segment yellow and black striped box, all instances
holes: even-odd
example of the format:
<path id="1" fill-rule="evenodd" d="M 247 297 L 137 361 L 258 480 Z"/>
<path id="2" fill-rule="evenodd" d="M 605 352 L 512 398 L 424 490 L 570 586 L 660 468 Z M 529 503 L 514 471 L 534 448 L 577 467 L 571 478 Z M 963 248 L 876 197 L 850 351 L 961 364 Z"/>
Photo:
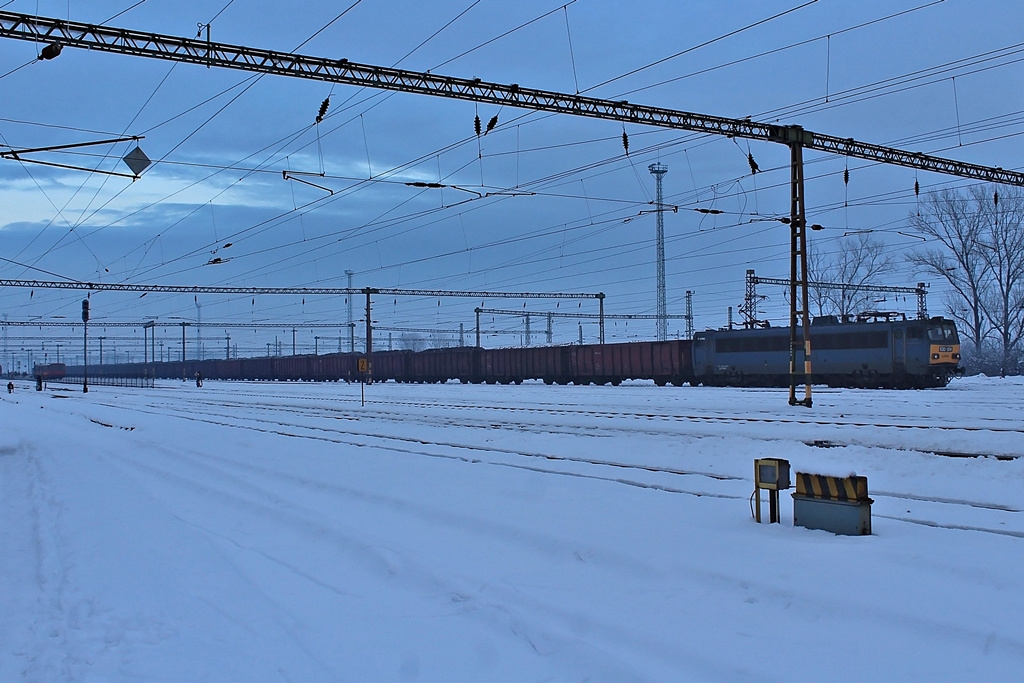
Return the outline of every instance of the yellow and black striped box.
<path id="1" fill-rule="evenodd" d="M 795 476 L 796 489 L 794 495 L 824 500 L 851 502 L 869 501 L 867 483 L 867 478 L 863 476 L 838 477 L 797 472 Z"/>

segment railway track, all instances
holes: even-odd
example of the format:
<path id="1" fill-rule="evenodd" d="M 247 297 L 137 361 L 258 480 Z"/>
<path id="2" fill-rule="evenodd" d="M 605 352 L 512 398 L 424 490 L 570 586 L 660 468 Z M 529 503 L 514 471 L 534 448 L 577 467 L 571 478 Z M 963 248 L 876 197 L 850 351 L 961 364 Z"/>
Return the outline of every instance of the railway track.
<path id="1" fill-rule="evenodd" d="M 883 429 L 897 432 L 938 432 L 946 435 L 967 434 L 984 432 L 1007 435 L 1024 435 L 1024 428 L 1005 427 L 1005 421 L 991 420 L 1000 424 L 954 425 L 911 423 L 841 419 L 783 418 L 763 416 L 743 416 L 706 413 L 609 410 L 581 408 L 577 405 L 563 404 L 532 406 L 491 404 L 485 405 L 454 402 L 432 402 L 374 398 L 369 404 L 380 414 L 386 413 L 381 407 L 424 410 L 463 411 L 489 411 L 519 415 L 536 415 L 594 417 L 616 420 L 624 419 L 682 424 L 763 425 L 861 429 Z M 258 399 L 254 401 L 207 401 L 206 406 L 257 406 L 265 410 L 281 410 L 283 405 L 295 410 L 308 403 L 310 399 L 297 399 L 292 395 L 268 395 L 256 392 L 237 392 L 232 395 Z M 963 458 L 992 457 L 1002 460 L 1011 460 L 1023 457 L 1020 453 L 1001 451 L 968 451 L 933 446 L 907 449 L 934 455 Z M 815 438 L 802 441 L 808 446 L 822 448 L 868 445 L 856 440 L 823 439 Z M 315 407 L 308 408 L 310 415 L 323 414 L 325 402 L 353 406 L 360 401 L 353 397 L 318 397 Z M 552 425 L 518 422 L 521 426 L 557 431 Z M 406 411 L 390 413 L 406 420 L 416 420 Z M 351 415 L 361 418 L 366 416 L 365 410 Z M 618 430 L 632 433 L 640 430 L 631 428 Z M 334 412 L 345 412 L 339 408 L 330 408 Z M 652 430 L 648 433 L 663 433 Z"/>
<path id="2" fill-rule="evenodd" d="M 324 425 L 324 406 L 282 406 L 278 403 L 259 404 L 202 400 L 186 402 L 150 401 L 144 406 L 113 403 L 98 403 L 113 409 L 164 415 L 199 423 L 356 447 L 381 449 L 405 455 L 445 459 L 475 465 L 506 467 L 551 475 L 579 477 L 691 496 L 740 500 L 749 498 L 750 478 L 725 473 L 660 465 L 647 462 L 629 462 L 497 446 L 487 443 L 402 435 L 381 431 L 355 428 L 355 423 L 366 419 L 366 415 L 342 408 L 331 408 L 326 416 L 344 422 L 344 426 Z M 892 506 L 925 506 L 928 516 L 915 517 L 876 511 L 875 517 L 941 528 L 988 533 L 1024 538 L 1022 508 L 990 502 L 943 497 L 930 497 L 895 491 L 872 490 L 874 499 L 888 499 Z M 963 524 L 952 520 L 948 511 L 967 508 L 986 517 L 984 524 Z M 645 413 L 575 410 L 569 412 L 612 417 L 647 418 Z M 374 420 L 410 422 L 409 413 L 376 414 Z M 450 427 L 503 427 L 485 419 L 470 425 L 463 421 Z M 415 403 L 422 407 L 450 409 L 453 405 Z M 302 423 L 303 418 L 317 418 L 318 424 Z M 253 414 L 241 415 L 235 412 L 241 408 Z M 426 420 L 415 418 L 413 422 L 434 421 L 433 415 Z M 706 482 L 708 486 L 692 485 L 696 481 Z M 570 430 L 566 431 L 580 436 L 580 430 Z M 663 432 L 640 432 L 661 436 Z M 393 402 L 407 407 L 410 402 Z M 564 414 L 565 409 L 559 407 L 555 412 Z M 104 427 L 112 425 L 93 420 Z M 530 412 L 545 411 L 531 407 Z"/>
<path id="3" fill-rule="evenodd" d="M 611 410 L 580 408 L 577 403 L 553 404 L 534 406 L 403 400 L 374 397 L 365 403 L 374 407 L 385 406 L 453 410 L 484 410 L 526 414 L 573 415 L 614 418 L 656 419 L 680 422 L 701 422 L 731 424 L 770 424 L 841 427 L 880 428 L 903 430 L 921 430 L 949 432 L 988 432 L 1024 435 L 1024 427 L 1009 427 L 997 425 L 946 425 L 933 423 L 921 424 L 845 419 L 779 418 L 779 417 L 667 412 Z M 283 394 L 268 394 L 264 392 L 232 392 L 233 396 L 253 397 L 258 401 L 246 401 L 243 405 L 271 408 L 279 407 L 282 401 L 316 401 L 319 408 L 325 402 L 357 405 L 361 399 L 350 396 L 339 396 L 327 397 L 318 395 L 309 399 Z M 992 418 L 980 418 L 1002 423 L 1006 421 Z M 221 401 L 217 401 L 215 405 L 226 405 Z"/>

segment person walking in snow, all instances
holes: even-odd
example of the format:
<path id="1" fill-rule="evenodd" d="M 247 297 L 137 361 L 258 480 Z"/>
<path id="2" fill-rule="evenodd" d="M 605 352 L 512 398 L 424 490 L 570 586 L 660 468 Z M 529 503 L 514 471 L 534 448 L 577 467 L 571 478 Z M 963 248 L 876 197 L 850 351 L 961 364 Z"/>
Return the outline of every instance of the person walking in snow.
<path id="1" fill-rule="evenodd" d="M 197 371 L 195 374 L 195 378 L 196 386 L 198 387 L 202 387 L 202 377 L 201 373 Z"/>
<path id="2" fill-rule="evenodd" d="M 9 394 L 13 394 L 14 388 L 14 383 L 9 381 L 7 385 L 7 389 Z"/>

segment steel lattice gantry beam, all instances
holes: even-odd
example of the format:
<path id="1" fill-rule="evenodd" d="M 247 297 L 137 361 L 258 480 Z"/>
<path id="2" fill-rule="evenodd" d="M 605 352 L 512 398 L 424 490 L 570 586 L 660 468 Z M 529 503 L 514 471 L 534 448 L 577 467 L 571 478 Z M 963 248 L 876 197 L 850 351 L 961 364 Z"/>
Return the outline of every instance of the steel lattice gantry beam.
<path id="1" fill-rule="evenodd" d="M 668 319 L 686 319 L 685 315 L 631 314 L 603 314 L 603 307 L 597 315 L 578 312 L 539 312 L 478 308 L 473 309 L 476 315 L 476 326 L 477 346 L 480 346 L 480 314 L 501 315 L 526 318 L 535 316 L 553 318 L 558 318 L 599 319 L 599 337 L 600 343 L 604 343 L 605 320 L 612 319 L 651 319 L 655 320 Z"/>
<path id="2" fill-rule="evenodd" d="M 84 282 L 0 279 L 0 287 L 18 287 L 38 289 L 63 289 L 99 291 L 226 294 L 249 295 L 336 295 L 379 294 L 393 296 L 411 296 L 469 298 L 555 299 L 604 299 L 604 293 L 582 293 L 502 292 L 381 288 L 272 287 L 194 286 L 180 285 L 105 283 Z"/>
<path id="3" fill-rule="evenodd" d="M 532 299 L 598 299 L 601 319 L 601 343 L 604 339 L 603 317 L 605 293 L 576 293 L 502 292 L 404 289 L 390 288 L 343 288 L 267 287 L 192 286 L 148 284 L 98 283 L 84 282 L 0 279 L 0 287 L 25 287 L 35 289 L 65 289 L 95 291 L 232 294 L 241 295 L 350 295 L 363 294 L 366 298 L 366 353 L 368 357 L 372 352 L 372 336 L 371 295 L 471 298 Z M 184 326 L 197 324 L 181 322 L 184 342 Z"/>
<path id="4" fill-rule="evenodd" d="M 526 311 L 478 308 L 474 311 L 480 314 L 502 315 L 523 317 L 528 316 L 547 316 L 565 318 L 574 318 L 593 319 L 601 317 L 594 314 L 575 312 L 560 312 L 554 311 L 548 312 Z M 621 319 L 625 320 L 638 319 L 651 319 L 656 320 L 662 317 L 657 314 L 605 314 L 603 319 Z M 686 315 L 667 315 L 667 319 L 685 319 Z"/>
<path id="5" fill-rule="evenodd" d="M 268 323 L 256 322 L 252 323 L 232 322 L 185 322 L 186 326 L 204 328 L 280 329 L 285 330 L 294 328 L 301 329 L 328 329 L 349 327 L 347 323 L 328 324 L 322 323 Z M 95 327 L 133 328 L 174 327 L 183 324 L 180 320 L 166 321 L 161 321 L 157 319 L 140 322 L 114 321 L 105 322 L 101 319 L 91 318 L 90 323 Z M 83 326 L 82 322 L 50 321 L 6 321 L 0 321 L 0 329 L 7 326 L 16 327 L 26 326 L 51 327 L 74 327 Z"/>
<path id="6" fill-rule="evenodd" d="M 73 47 L 374 88 L 513 106 L 528 109 L 780 143 L 879 162 L 1008 185 L 1024 186 L 1024 173 L 979 165 L 809 131 L 796 127 L 700 114 L 631 103 L 483 81 L 358 63 L 344 59 L 324 58 L 126 29 L 0 11 L 0 37 Z"/>
<path id="7" fill-rule="evenodd" d="M 824 282 L 808 281 L 808 286 L 818 289 L 841 290 L 852 292 L 861 292 L 911 294 L 917 296 L 917 319 L 928 319 L 927 302 L 927 287 L 925 283 L 917 283 L 916 287 L 887 286 L 863 284 Z M 745 327 L 750 328 L 757 324 L 754 313 L 757 299 L 756 288 L 757 284 L 791 286 L 791 281 L 779 278 L 769 278 L 756 276 L 754 270 L 748 270 L 746 274 L 746 292 L 744 305 Z"/>
<path id="8" fill-rule="evenodd" d="M 805 200 L 802 153 L 804 148 L 967 178 L 1024 187 L 1024 173 L 953 160 L 813 132 L 794 125 L 782 125 L 712 116 L 612 100 L 521 87 L 517 84 L 503 84 L 357 63 L 344 59 L 316 57 L 98 25 L 0 11 L 0 36 L 47 44 L 52 57 L 63 47 L 74 47 L 366 87 L 513 106 L 520 108 L 785 144 L 791 149 L 791 313 L 790 318 L 791 404 L 811 405 L 811 353 L 807 297 Z M 805 399 L 796 400 L 796 376 L 802 376 L 806 387 Z M 804 372 L 797 371 L 797 353 L 804 353 Z M 803 324 L 803 340 L 796 339 L 797 323 Z"/>

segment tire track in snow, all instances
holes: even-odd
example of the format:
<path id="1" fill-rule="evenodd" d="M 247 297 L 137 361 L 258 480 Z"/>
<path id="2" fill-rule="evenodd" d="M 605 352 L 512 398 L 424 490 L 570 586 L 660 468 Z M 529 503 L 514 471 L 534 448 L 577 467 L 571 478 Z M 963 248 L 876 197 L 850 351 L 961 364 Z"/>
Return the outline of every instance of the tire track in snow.
<path id="1" fill-rule="evenodd" d="M 332 568 L 328 576 L 318 576 L 314 570 L 299 566 L 301 560 L 290 554 L 258 547 L 238 519 L 238 512 L 255 515 L 261 528 L 268 523 L 281 526 L 318 544 L 329 544 L 369 574 L 407 587 L 414 593 L 433 595 L 438 607 L 467 616 L 496 632 L 511 632 L 513 636 L 536 650 L 536 643 L 544 643 L 551 652 L 580 647 L 552 628 L 548 616 L 560 614 L 555 606 L 534 600 L 530 608 L 545 615 L 543 619 L 503 602 L 494 602 L 480 594 L 478 581 L 463 583 L 450 580 L 406 554 L 391 551 L 361 536 L 359 527 L 345 528 L 326 518 L 311 500 L 315 497 L 340 496 L 361 503 L 368 503 L 408 517 L 410 522 L 451 525 L 487 538 L 495 537 L 529 547 L 535 553 L 544 553 L 547 562 L 574 563 L 583 551 L 591 562 L 626 568 L 634 575 L 651 575 L 657 571 L 628 555 L 609 548 L 583 548 L 567 540 L 493 521 L 486 521 L 376 493 L 294 475 L 285 470 L 272 469 L 210 453 L 184 452 L 160 448 L 152 450 L 163 457 L 162 465 L 123 454 L 110 457 L 164 487 L 169 484 L 228 508 L 231 534 L 211 527 L 210 523 L 181 518 L 182 522 L 245 552 L 251 552 L 320 587 L 340 595 L 352 595 L 351 590 L 338 584 L 338 574 L 345 574 L 337 562 L 322 563 Z M 602 650 L 588 650 L 590 657 L 606 660 L 600 666 L 606 671 L 621 667 L 616 657 Z M 594 624 L 595 629 L 614 634 L 618 630 L 614 623 Z M 577 615 L 564 614 L 561 619 L 570 623 Z M 499 596 L 519 595 L 513 590 L 499 592 Z M 292 492 L 282 499 L 282 483 Z M 192 475 L 186 477 L 180 470 L 183 464 Z M 225 515 L 204 515 L 212 519 L 224 519 Z"/>

